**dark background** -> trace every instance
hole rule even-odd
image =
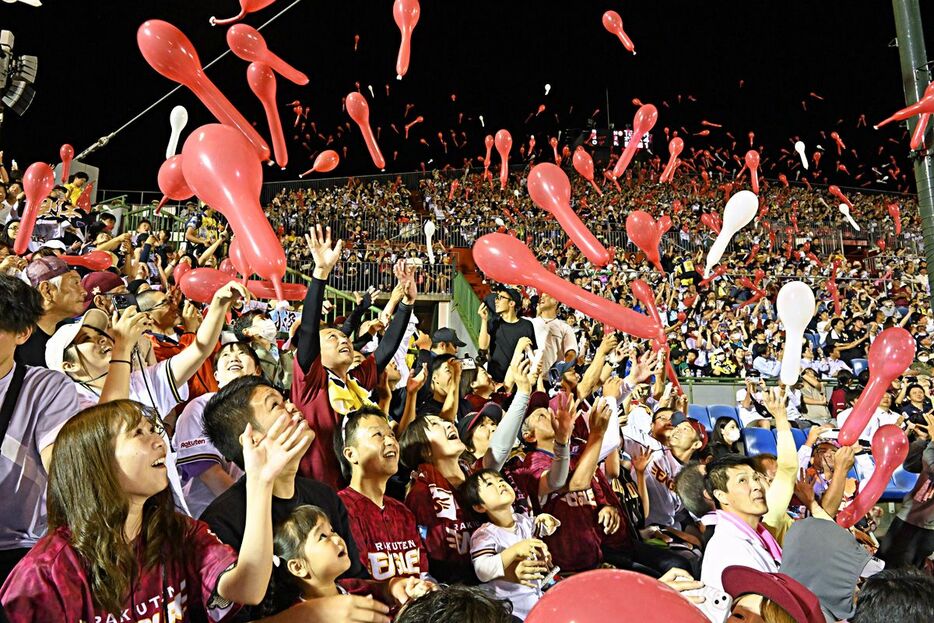
[[[340,104],[357,80],[370,103],[372,125],[382,127],[380,143],[390,171],[412,171],[421,163],[463,165],[464,159],[484,154],[483,136],[505,126],[514,137],[513,157],[534,132],[540,159],[550,160],[548,137],[560,129],[583,126],[596,108],[598,126],[606,127],[608,90],[612,120],[619,128],[632,121],[634,97],[659,106],[658,130],[684,128],[687,147],[726,146],[741,157],[749,147],[747,132],[754,131],[765,162],[775,163],[780,148],[790,149],[795,136],[829,149],[824,162],[833,165],[837,150],[820,132],[837,130],[858,155],[846,154],[843,161],[853,175],[884,163],[891,152],[907,171],[908,140],[901,128],[855,128],[859,114],[866,114],[870,126],[904,105],[897,49],[889,45],[896,35],[891,3],[880,0],[698,1],[563,2],[515,0],[421,1],[421,18],[414,32],[409,74],[397,83],[394,70],[400,35],[392,17],[392,0],[302,1],[262,31],[271,49],[310,76],[310,85],[300,88],[280,78],[278,100],[290,154],[288,171],[266,168],[266,181],[297,178],[325,143],[317,138],[293,140],[291,101],[297,99],[311,108],[308,120],[336,139],[330,148],[350,150],[334,174],[376,173],[356,128],[338,137],[334,127],[349,121]],[[15,53],[39,56],[38,95],[23,118],[7,111],[0,139],[6,163],[15,158],[22,169],[35,160],[57,162],[59,145],[71,142],[77,153],[124,123],[175,86],[146,65],[136,46],[136,29],[146,18],[162,18],[176,25],[194,42],[204,65],[226,49],[225,28],[208,26],[208,16],[229,17],[239,11],[236,0],[46,1],[42,8],[0,3],[0,26],[16,36]],[[168,112],[179,103],[188,109],[190,121],[182,137],[213,118],[187,89],[181,89],[86,160],[101,168],[102,188],[154,189],[169,133]],[[268,140],[265,116],[245,80],[246,63],[230,54],[209,70],[208,75]],[[639,54],[633,57],[601,25],[601,14],[610,8],[619,11]],[[280,0],[244,21],[257,27],[291,3]],[[400,130],[419,113],[425,117],[406,142],[388,127],[393,122]],[[934,2],[924,2],[922,10],[929,50],[934,22]],[[694,137],[702,118],[725,125],[708,137]],[[825,166],[831,184],[858,185],[854,180]],[[457,150],[451,141],[450,129],[466,133],[467,147]],[[445,155],[436,132],[443,130],[449,153]],[[739,141],[735,148],[723,132],[730,130]],[[547,112],[526,122],[542,103]],[[406,119],[402,118],[407,103],[416,104]],[[353,52],[354,34],[360,34],[359,50]],[[552,84],[551,95],[544,97],[544,84]],[[486,128],[481,128],[477,116],[484,115]]]

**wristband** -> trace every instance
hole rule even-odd
[[[126,364],[132,366],[132,364],[129,360],[117,359],[111,359],[111,364],[116,363],[121,363]]]
[[[562,444],[556,441],[554,447],[555,451],[555,458],[568,459],[569,457],[569,444]]]

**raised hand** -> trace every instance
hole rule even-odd
[[[616,348],[618,344],[618,339],[615,333],[609,333],[604,336],[597,350],[599,355],[606,356]]]
[[[621,519],[619,511],[615,506],[605,506],[598,512],[598,522],[603,528],[605,534],[614,534],[619,528],[621,523]]]
[[[552,423],[555,433],[555,442],[564,445],[568,444],[577,418],[579,417],[579,413],[577,409],[577,401],[571,397],[562,407],[558,409],[557,413],[552,412]]]
[[[212,304],[216,303],[226,306],[230,305],[241,299],[245,301],[250,299],[250,294],[246,287],[237,281],[232,280],[215,292],[213,299]]]
[[[531,361],[526,358],[522,358],[514,367],[513,378],[516,385],[516,392],[521,393],[530,394],[533,382],[530,375]]]
[[[770,414],[778,420],[782,420],[787,418],[785,389],[776,386],[764,394],[763,399],[763,404],[768,410]]]
[[[418,374],[410,374],[406,383],[406,389],[407,393],[412,394],[417,393],[425,383],[427,378],[427,364],[423,364],[421,369]]]
[[[616,376],[611,376],[603,385],[602,393],[604,397],[611,397],[618,400],[620,398],[623,382],[621,378]]]
[[[632,457],[631,462],[633,469],[635,469],[637,473],[644,473],[652,459],[652,450],[646,449]]]
[[[131,349],[139,340],[144,332],[152,328],[153,322],[148,314],[138,312],[136,306],[132,306],[119,313],[115,311],[111,320],[110,334],[114,341],[114,350]]]
[[[589,417],[590,436],[602,438],[607,430],[609,421],[612,411],[607,401],[603,398],[598,398],[591,409]]]
[[[288,464],[304,453],[313,438],[304,419],[297,415],[290,420],[287,416],[283,415],[277,419],[258,443],[253,438],[254,431],[251,424],[248,424],[241,438],[243,449],[244,465],[248,478],[252,477],[265,484],[271,484]]]
[[[316,225],[305,237],[315,265],[313,277],[319,279],[325,280],[341,257],[343,241],[339,240],[332,246],[331,230],[329,226],[323,230],[320,225]]]
[[[394,266],[393,271],[398,281],[399,287],[401,287],[403,297],[401,301],[409,305],[414,304],[417,294],[417,288],[415,278],[416,266],[407,264],[405,260],[398,260]]]

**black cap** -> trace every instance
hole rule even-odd
[[[436,330],[432,337],[432,343],[436,344],[444,342],[453,344],[458,347],[463,347],[467,345],[459,339],[455,331],[450,328],[443,328]]]
[[[470,413],[459,420],[457,424],[458,433],[460,438],[464,443],[468,443],[471,432],[481,423],[484,417],[488,417],[497,424],[501,421],[503,414],[503,408],[494,402],[487,402],[479,411]]]
[[[517,312],[521,309],[522,305],[522,296],[517,289],[503,286],[497,289],[497,291],[502,292],[508,295],[515,303]]]

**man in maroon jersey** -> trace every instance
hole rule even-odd
[[[351,339],[335,328],[320,329],[326,283],[331,271],[341,256],[342,240],[332,246],[330,227],[324,233],[319,225],[306,237],[315,263],[312,281],[308,288],[303,308],[304,317],[295,335],[296,351],[293,382],[291,390],[292,401],[300,410],[319,440],[310,447],[300,464],[299,475],[322,481],[336,490],[341,488],[341,471],[332,443],[335,430],[339,430],[344,415],[367,404],[371,404],[370,391],[376,386],[380,375],[396,353],[409,320],[417,293],[413,268],[398,263],[394,269],[399,282],[397,289],[402,299],[375,352],[351,370],[354,354]]]
[[[338,493],[347,508],[352,532],[363,564],[375,580],[384,581],[396,576],[421,576],[428,572],[428,559],[412,513],[403,503],[385,495],[387,481],[399,470],[399,445],[385,415],[378,407],[366,406],[347,415],[341,435],[334,439],[344,477],[349,479],[350,485]]]

